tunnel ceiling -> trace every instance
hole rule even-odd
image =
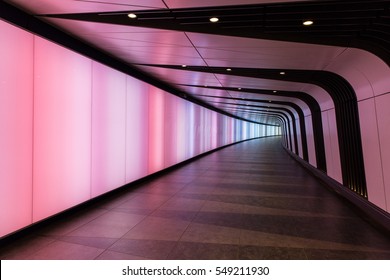
[[[349,48],[359,48],[375,54],[388,64],[390,63],[390,18],[389,1],[330,1],[226,0],[189,0],[185,1],[173,0],[62,0],[6,0],[9,4],[14,5],[39,19],[46,21],[102,51],[151,74],[158,79],[213,107],[239,117],[261,123],[277,124],[284,113],[280,108],[268,109],[259,107],[252,94],[266,94],[268,101],[276,101],[273,96],[297,97],[307,103],[307,94],[303,90],[308,83],[326,87],[335,83],[325,70],[328,65]],[[310,19],[314,24],[307,26],[302,23]],[[219,22],[209,22],[211,17],[217,17]],[[333,92],[335,98],[345,98]],[[136,18],[129,18],[131,12]]]

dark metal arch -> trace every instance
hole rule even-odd
[[[261,89],[247,88],[243,87],[239,89],[234,87],[227,87],[207,86],[208,89],[212,89],[232,91],[243,93],[263,94],[277,96],[287,97],[291,97],[299,99],[306,103],[309,108],[311,112],[312,120],[312,126],[315,149],[316,158],[316,162],[317,168],[325,172],[327,171],[326,159],[324,139],[323,133],[322,120],[322,116],[321,109],[316,99],[310,95],[304,92],[289,91],[285,91],[277,90],[279,91]],[[194,87],[205,88],[205,86],[196,85],[180,84],[182,86]],[[307,142],[306,137],[304,142]]]
[[[257,78],[274,80],[298,82],[317,85],[327,91],[333,101],[335,106],[340,152],[340,158],[343,177],[343,184],[360,195],[367,197],[366,181],[361,138],[357,99],[356,95],[352,87],[343,77],[331,72],[319,70],[295,70],[275,69],[249,68],[231,67],[231,71],[226,71],[226,67],[192,66],[188,66],[184,68],[178,65],[147,65],[150,66],[187,71],[195,71],[209,73]]]

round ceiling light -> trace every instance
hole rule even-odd
[[[215,17],[213,17],[209,19],[211,21],[209,22],[215,23],[219,21],[219,18]]]
[[[128,16],[129,18],[133,19],[137,18],[137,15],[133,13],[129,13]]]
[[[314,22],[311,20],[305,20],[304,22],[303,20],[303,25],[308,26],[313,25]]]

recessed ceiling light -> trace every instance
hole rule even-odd
[[[219,21],[219,18],[215,17],[213,17],[209,19],[211,21],[209,22],[215,23]]]
[[[270,103],[273,101],[269,100]]]
[[[314,22],[311,20],[305,20],[304,22],[303,20],[303,25],[308,26],[312,25]]]
[[[277,93],[277,91],[275,90],[273,90],[273,93]]]
[[[285,75],[286,73],[282,71],[281,73],[280,71],[280,75]]]
[[[187,65],[183,64],[182,66],[183,68],[187,67]]]
[[[128,16],[129,18],[133,19],[137,18],[137,15],[133,13],[129,13]]]
[[[226,71],[232,71],[232,69],[231,68],[227,68]]]
[[[239,90],[241,90],[240,86],[238,89]]]

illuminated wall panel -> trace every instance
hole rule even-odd
[[[382,165],[384,185],[384,189],[386,201],[387,204],[385,209],[390,212],[390,124],[390,109],[389,111],[390,103],[390,94],[386,94],[381,96],[376,97],[377,119],[378,123],[379,137],[381,153]]]
[[[181,99],[178,99],[178,105],[176,109],[176,143],[176,147],[177,161],[182,161],[186,159],[187,159],[187,147],[189,144],[189,137],[187,129],[188,126],[189,128],[189,123],[186,122],[186,115],[188,114],[187,109],[186,111],[188,102],[185,101]]]
[[[217,125],[218,123],[218,114],[216,112],[212,112],[211,135],[211,141],[212,149],[215,149],[217,147],[218,141]]]
[[[35,37],[34,78],[34,132],[33,215],[33,220],[37,221],[89,199],[90,195],[90,163],[91,141],[91,61],[67,49],[58,46],[39,37]]]
[[[247,135],[248,127],[245,123],[242,128],[242,139],[246,139],[247,137]]]
[[[383,172],[382,174],[380,143],[378,135],[378,125],[376,117],[375,99],[373,98],[358,102],[362,139],[362,145],[364,158],[364,162],[366,174],[366,179],[368,195],[369,200],[383,209],[386,209],[386,201],[383,178]]]
[[[147,175],[148,173],[148,138],[149,99],[149,88],[150,86],[135,79],[127,76],[127,85],[126,102],[127,106],[126,111],[126,183],[136,180]]]
[[[126,76],[119,72],[109,68],[101,64],[94,62],[92,79],[93,83],[92,88],[92,176],[92,197],[96,196],[125,184],[126,170],[125,172],[126,158],[126,109],[127,105],[126,98]]]
[[[194,147],[193,152],[194,150],[194,155],[197,155],[201,153],[201,107],[197,105],[195,105],[194,108],[194,124],[195,128],[194,139]]]
[[[164,146],[163,150],[164,154],[164,168],[173,165],[178,162],[177,159],[177,132],[178,134],[177,127],[177,108],[179,103],[179,99],[175,96],[168,94],[164,93],[164,116],[163,120],[164,126],[164,138],[163,140]]]
[[[339,148],[338,141],[336,124],[335,115],[335,110],[333,109],[331,110],[322,112],[322,116],[324,137],[325,150],[327,162],[327,174],[334,179],[341,183],[342,183],[341,165],[339,153]]]
[[[203,153],[205,150],[205,140],[206,136],[205,129],[206,129],[205,124],[205,112],[204,108],[200,107],[199,110],[200,114],[199,112],[200,118],[199,116],[198,134],[197,139],[198,137],[198,142],[199,148],[197,153]]]
[[[186,117],[186,121],[187,125],[186,126],[186,130],[188,137],[187,145],[186,150],[186,158],[190,158],[194,156],[195,152],[195,137],[196,133],[195,112],[195,106],[197,106],[193,103],[187,103],[186,106],[186,110],[187,112]]]
[[[164,168],[164,130],[165,126],[164,119],[165,108],[164,103],[164,92],[154,87],[150,87],[149,94],[149,121],[148,125],[149,131],[149,137],[148,141],[149,145],[149,166],[148,170],[149,174],[156,172]]]
[[[296,119],[295,119],[297,134],[297,139],[299,155],[302,159],[303,157],[303,153],[302,142],[301,133],[300,122],[298,118]]]
[[[307,142],[308,151],[309,163],[312,165],[316,167],[316,155],[315,148],[313,131],[312,120],[311,116],[306,116],[305,119],[305,123]]]
[[[1,207],[0,218],[0,237],[30,224],[32,220],[32,137],[33,125],[32,121],[33,111],[33,36],[0,20],[0,33],[2,37],[0,41],[0,136],[0,203]]]
[[[341,166],[340,155],[338,137],[337,126],[335,109],[332,109],[328,111],[329,131],[331,143],[332,150],[332,154],[331,159],[332,157],[333,173],[333,178],[338,181],[342,183],[342,175]]]

